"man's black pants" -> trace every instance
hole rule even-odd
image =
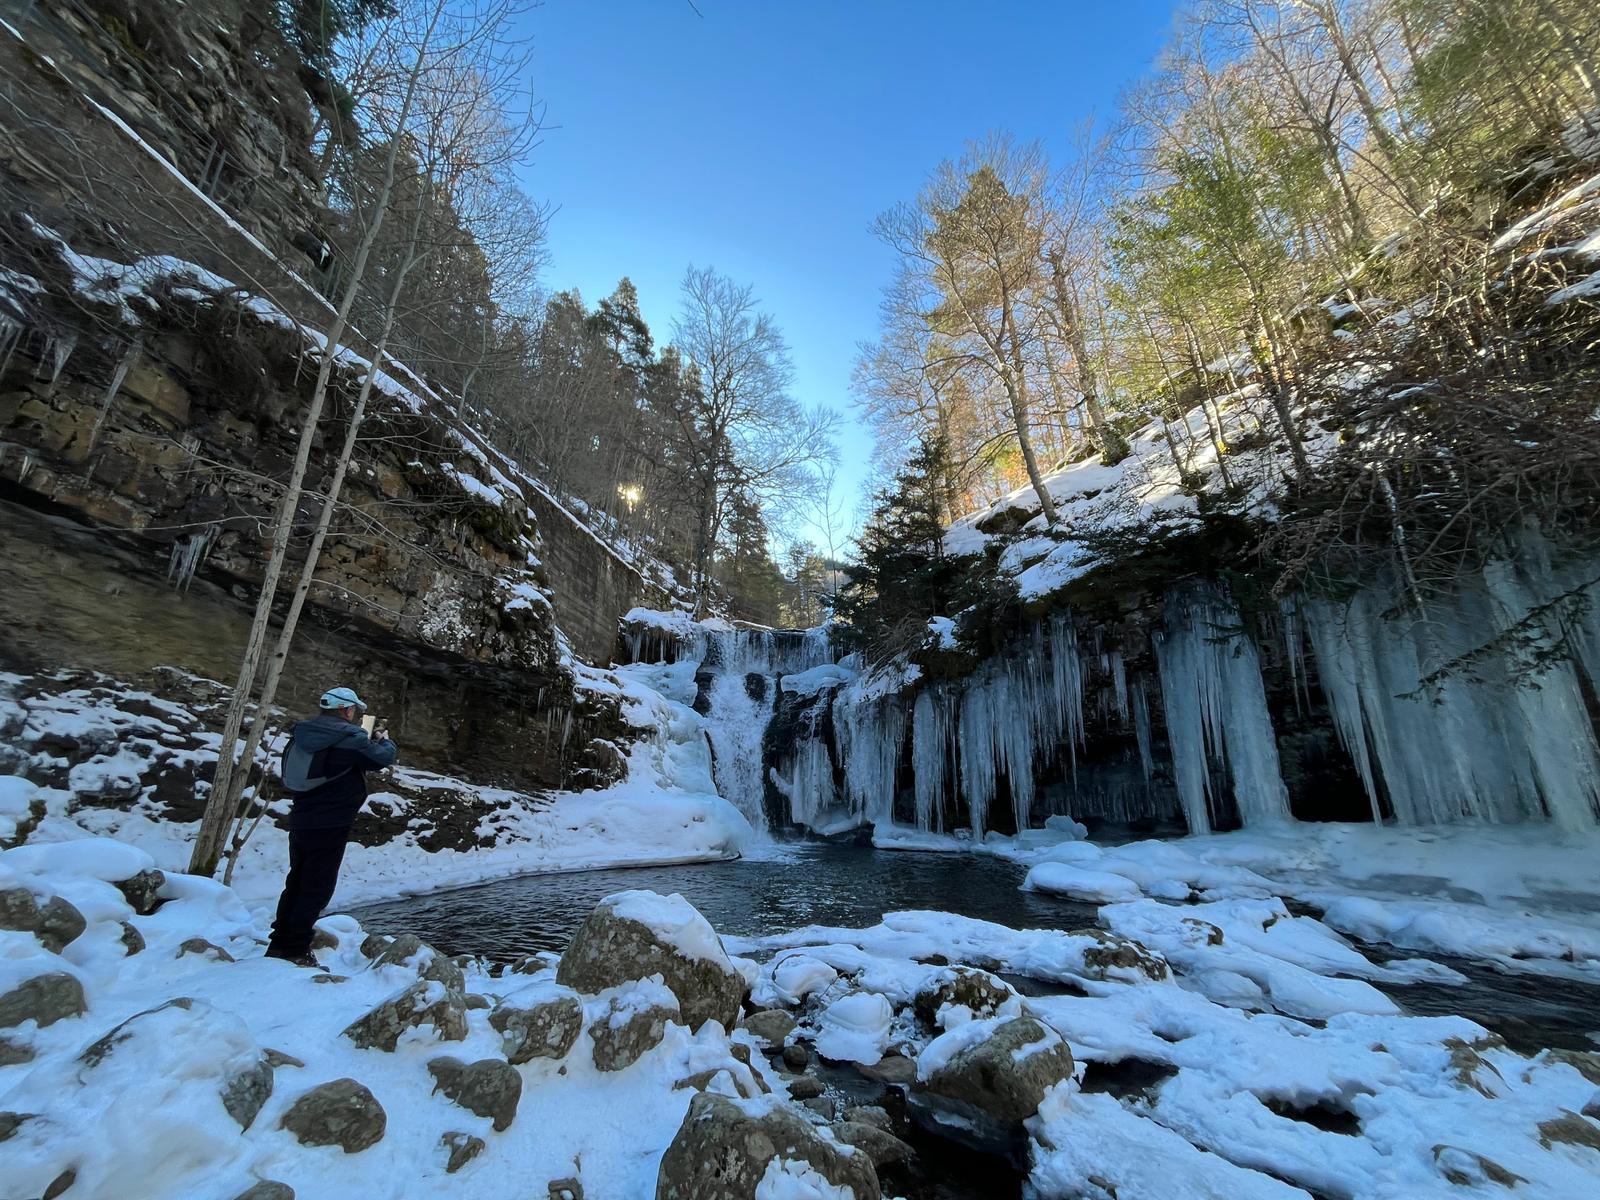
[[[348,825],[325,829],[291,830],[289,837],[289,870],[276,912],[267,955],[288,958],[302,957],[310,953],[314,924],[334,894],[339,870],[351,829]]]

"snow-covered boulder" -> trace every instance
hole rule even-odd
[[[787,1005],[795,1005],[812,993],[828,987],[838,978],[838,970],[815,956],[803,953],[789,953],[774,963],[771,971],[772,999]],[[765,1001],[768,997],[758,992],[758,999]]]
[[[1066,1043],[1055,1031],[1026,1016],[974,1020],[946,1032],[925,1047],[918,1059],[918,1090],[950,1107],[996,1122],[1002,1126],[1016,1126],[1037,1111],[1048,1089],[1073,1075],[1074,1060]]]
[[[732,963],[713,927],[683,897],[638,890],[615,894],[602,900],[575,934],[557,970],[557,982],[590,996],[631,981],[659,976],[677,1000],[682,1020],[695,1031],[708,1020],[719,1021],[726,1030],[734,1026],[745,992],[745,979]]]
[[[957,966],[941,970],[915,995],[914,1010],[918,1018],[927,1026],[940,1028],[955,1024],[964,1019],[993,1017],[1004,1009],[1010,1014],[1020,1013],[1020,1002],[1015,991],[1006,983],[988,972],[966,966]],[[965,1010],[961,1019],[946,1020],[955,1010]]]
[[[428,1069],[435,1081],[435,1089],[475,1115],[492,1119],[494,1131],[501,1132],[509,1128],[515,1118],[522,1091],[522,1078],[516,1068],[502,1059],[492,1058],[466,1063],[452,1056],[438,1056],[428,1062]]]
[[[707,1092],[696,1096],[660,1164],[655,1200],[754,1200],[758,1197],[827,1197],[831,1200],[879,1200],[882,1192],[869,1154],[843,1144],[778,1099],[733,1100]]]
[[[530,985],[503,998],[490,1014],[489,1021],[492,1028],[501,1034],[503,1051],[511,1064],[520,1065],[537,1057],[563,1059],[571,1049],[581,1031],[583,1023],[582,1005],[576,993],[553,983],[542,982]]]
[[[128,1194],[131,1180],[144,1195],[183,1195],[182,1181],[194,1173],[228,1166],[244,1149],[243,1135],[271,1093],[271,1068],[242,1019],[198,999],[180,998],[124,1020],[78,1053],[48,1056],[6,1094],[6,1107],[30,1115],[4,1147],[6,1195],[41,1196],[65,1170],[76,1171],[75,1190],[86,1196]]]
[[[815,1046],[818,1053],[827,1059],[872,1065],[880,1060],[888,1043],[894,1010],[887,998],[879,993],[861,991],[851,993],[831,1003],[819,1016]]]
[[[596,1016],[589,1028],[593,1049],[593,1060],[597,1069],[607,1072],[624,1070],[662,1042],[667,1022],[679,1020],[679,1005],[674,993],[656,976],[646,980],[631,981],[606,993],[592,1008]]]
[[[461,992],[449,989],[438,981],[419,980],[381,1003],[347,1027],[342,1033],[360,1047],[393,1051],[401,1035],[408,1029],[431,1024],[440,1040],[461,1041],[467,1034],[465,997]]]
[[[53,953],[59,953],[86,930],[86,922],[81,912],[64,898],[52,895],[42,902],[27,888],[16,887],[0,889],[0,929],[33,933],[45,948]]]

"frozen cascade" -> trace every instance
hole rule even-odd
[[[1229,597],[1213,584],[1194,580],[1167,593],[1165,624],[1154,640],[1176,783],[1191,833],[1211,830],[1210,805],[1221,798],[1212,796],[1211,765],[1226,763],[1241,823],[1250,825],[1290,819],[1289,806],[1254,641],[1241,631],[1239,613]]]
[[[763,737],[773,709],[768,692],[772,682],[764,676],[732,671],[714,674],[709,691],[710,707],[706,715],[707,733],[713,747],[714,773],[718,793],[738,808],[760,836],[768,833],[764,796]]]
[[[629,658],[637,664],[696,664],[707,735],[712,749],[717,792],[741,810],[759,835],[768,836],[764,743],[782,677],[835,662],[829,629],[783,630],[737,626],[715,618],[696,622],[683,613],[657,613],[639,609],[628,614],[624,636]],[[818,814],[832,798],[832,768],[824,741],[803,738],[786,772],[773,772],[772,785],[789,800],[792,812]],[[821,745],[820,755],[811,746]]]
[[[879,696],[856,688],[846,688],[834,699],[833,720],[844,770],[844,798],[850,814],[875,822],[888,822],[891,818],[897,787],[897,768],[906,732],[905,711],[896,698]]]
[[[1075,624],[1070,613],[1056,613],[1045,623],[1035,623],[1012,652],[986,660],[958,685],[933,683],[918,692],[911,714],[911,753],[915,821],[921,831],[944,831],[944,799],[956,781],[969,808],[969,824],[980,838],[991,823],[988,816],[1002,775],[1007,779],[1012,824],[1026,829],[1035,797],[1035,765],[1054,758],[1064,742],[1074,763],[1084,736],[1083,671]],[[886,774],[881,762],[859,767],[864,785],[893,785],[892,761]],[[896,702],[900,725],[884,732],[903,737],[905,715]],[[844,755],[847,775],[857,768],[849,751]],[[859,733],[851,731],[850,746],[859,743]],[[836,707],[836,726],[845,718]],[[848,735],[840,728],[841,747]]]
[[[1489,563],[1480,575],[1448,597],[1433,599],[1424,618],[1400,606],[1395,586],[1368,586],[1341,604],[1307,596],[1301,606],[1324,690],[1341,738],[1353,757],[1377,818],[1384,799],[1397,822],[1410,824],[1468,820],[1496,822],[1547,818],[1567,828],[1591,828],[1600,821],[1600,755],[1583,688],[1594,688],[1600,662],[1594,605],[1574,602],[1563,615],[1560,597],[1579,595],[1596,573],[1593,562],[1559,563],[1543,538],[1531,530],[1505,559]],[[1478,653],[1515,627],[1517,634],[1512,652]]]

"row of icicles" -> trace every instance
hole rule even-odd
[[[694,656],[712,676],[709,722],[720,790],[764,827],[763,792],[770,779],[798,825],[820,830],[893,822],[897,795],[909,789],[911,816],[918,830],[949,833],[958,813],[977,838],[993,826],[994,805],[1008,806],[1004,828],[1038,825],[1048,809],[1112,821],[1180,814],[1191,832],[1209,832],[1224,813],[1248,827],[1288,821],[1292,815],[1258,648],[1224,587],[1192,579],[1167,592],[1162,623],[1153,633],[1156,675],[1130,677],[1118,650],[1083,645],[1071,612],[1057,612],[1027,628],[1013,647],[962,679],[931,681],[904,693],[857,677],[802,715],[799,740],[777,763],[763,761],[762,742],[782,677],[834,660],[825,629],[794,633],[700,630],[677,656]],[[1423,616],[1407,615],[1396,587],[1371,587],[1339,602],[1303,597],[1284,605],[1278,619],[1292,691],[1303,695],[1312,662],[1335,727],[1365,788],[1374,818],[1408,824],[1546,819],[1573,829],[1600,824],[1600,754],[1590,708],[1600,676],[1600,617],[1589,604],[1551,605],[1552,598],[1583,594],[1591,564],[1560,565],[1538,535],[1530,534],[1513,558],[1493,564]],[[1096,692],[1103,719],[1132,736],[1138,773],[1111,786],[1076,767],[1085,739],[1086,670],[1095,661],[1106,684]],[[1037,774],[1066,756],[1066,784],[1042,798]],[[1159,768],[1150,710],[1160,704],[1171,783]],[[1492,649],[1509,627],[1517,627],[1512,650]]]

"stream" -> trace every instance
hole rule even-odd
[[[411,932],[449,954],[465,953],[505,962],[539,950],[559,951],[602,897],[629,888],[681,893],[724,935],[756,936],[812,924],[848,927],[875,925],[886,912],[934,908],[1018,928],[1075,929],[1096,925],[1096,906],[1018,889],[1027,869],[1006,860],[980,855],[877,850],[859,845],[795,842],[765,846],[757,855],[730,862],[525,876],[361,907],[353,913],[371,932]],[[1596,1049],[1593,1033],[1600,1029],[1600,985],[1501,971],[1486,963],[1436,957],[1468,977],[1465,985],[1378,984],[1410,1012],[1431,1015],[1451,1013],[1474,1019],[1526,1054],[1543,1048]],[[1375,960],[1407,956],[1388,947],[1359,946]]]

